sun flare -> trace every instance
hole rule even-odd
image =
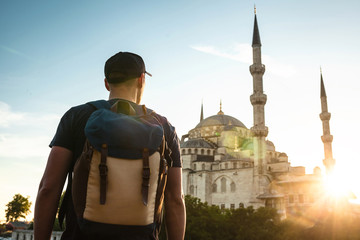
[[[334,198],[348,198],[348,200],[352,199],[356,199],[356,197],[352,191],[350,189],[350,183],[347,178],[347,175],[342,173],[338,171],[334,171],[324,177],[324,184],[325,190],[328,196]]]

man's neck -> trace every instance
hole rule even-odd
[[[137,99],[135,94],[129,92],[125,92],[121,91],[120,92],[114,91],[110,91],[109,98],[109,100],[114,99],[122,99],[132,102],[137,103]]]

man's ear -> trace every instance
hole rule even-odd
[[[145,75],[143,72],[141,75],[137,80],[137,84],[138,88],[142,88],[145,84]]]
[[[104,80],[105,88],[109,91],[110,91],[110,87],[108,82],[106,78]]]

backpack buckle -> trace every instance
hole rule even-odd
[[[150,167],[143,167],[143,174],[142,175],[143,179],[149,179],[150,178],[151,170],[150,172]]]
[[[108,168],[106,164],[102,163],[100,163],[99,166],[100,176],[107,176],[108,170]]]

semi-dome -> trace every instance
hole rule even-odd
[[[246,127],[242,122],[235,118],[228,115],[217,114],[219,115],[214,115],[207,118],[201,121],[200,122],[195,128],[199,128],[207,126],[214,126],[218,125],[227,126],[231,125],[234,126],[246,128]]]
[[[279,154],[279,157],[288,157],[286,153],[283,152]]]
[[[202,139],[189,139],[189,140],[185,142],[181,142],[180,145],[181,148],[214,148],[215,146],[213,144]]]

